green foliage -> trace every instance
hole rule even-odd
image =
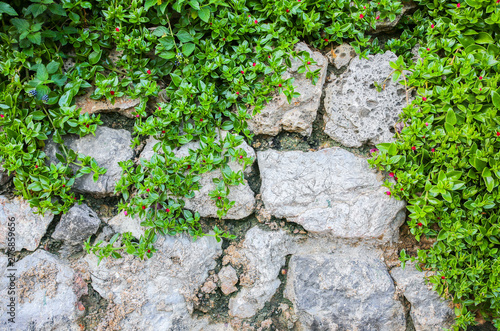
[[[500,18],[500,5],[492,1],[466,0],[458,7],[456,2],[419,0],[420,8],[414,15],[418,20],[407,20],[407,37],[414,38],[420,43],[419,55],[421,59],[415,64],[407,56],[405,65],[402,57],[393,65],[396,80],[402,72],[410,73],[401,82],[418,93],[416,99],[404,109],[401,117],[402,129],[396,142],[377,145],[379,151],[369,163],[393,174],[398,180],[387,180],[385,185],[391,188],[391,194],[409,202],[411,232],[419,239],[423,236],[436,238],[437,242],[431,249],[418,251],[419,267],[437,271],[430,279],[439,293],[456,303],[457,324],[456,329],[475,324],[476,312],[500,328],[500,266],[499,262],[500,234],[499,210],[500,198],[500,121],[499,74],[498,57],[500,53],[498,22]],[[394,46],[398,54],[409,52],[403,43],[394,41],[389,47]],[[400,259],[404,262],[411,258],[402,251]]]

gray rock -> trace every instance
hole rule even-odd
[[[292,132],[297,132],[305,136],[309,136],[312,131],[312,125],[316,117],[317,111],[320,105],[320,100],[322,92],[322,88],[325,81],[328,61],[321,53],[312,51],[306,44],[301,42],[295,46],[295,51],[307,51],[317,64],[311,66],[311,71],[321,69],[319,78],[316,85],[312,85],[312,81],[306,78],[306,73],[299,74],[297,71],[299,66],[302,65],[302,61],[297,59],[292,59],[292,67],[283,75],[283,79],[294,78],[293,86],[300,96],[296,98],[289,104],[285,95],[281,93],[277,96],[261,110],[261,113],[255,115],[248,121],[249,129],[256,134],[276,135],[282,130]]]
[[[413,264],[407,264],[404,270],[400,267],[393,268],[390,272],[396,283],[397,287],[411,304],[411,310],[410,312],[416,331],[436,331],[451,327],[454,323],[454,319],[455,315],[453,310],[449,306],[450,303],[443,300],[432,288],[432,284],[426,284],[425,279],[425,274],[418,271]]]
[[[244,283],[240,281],[241,289],[229,302],[229,315],[241,318],[249,318],[256,314],[273,296],[281,283],[278,277],[280,270],[285,264],[287,255],[293,252],[294,242],[292,238],[283,230],[275,231],[264,231],[257,227],[254,227],[246,233],[243,247],[239,250],[239,254],[243,256],[246,279]]]
[[[33,209],[30,208],[29,203],[20,197],[16,197],[11,201],[4,196],[0,196],[0,249],[10,249],[9,243],[15,242],[15,251],[21,251],[23,248],[33,252],[38,246],[48,227],[54,216],[51,212],[47,212],[43,215],[35,214]],[[12,218],[14,218],[15,228],[15,241],[9,241],[9,229]]]
[[[62,240],[71,245],[80,245],[92,235],[96,233],[101,222],[96,212],[85,204],[80,205],[75,205],[69,209],[68,213],[64,214],[51,237],[57,240]]]
[[[292,301],[295,312],[299,318],[299,330],[367,330],[400,331],[405,329],[405,314],[401,303],[395,299],[395,288],[392,280],[383,262],[368,251],[350,249],[345,252],[340,252],[333,254],[305,255],[293,255],[289,263],[289,269],[285,296]]]
[[[83,114],[87,113],[92,114],[114,112],[118,113],[129,118],[135,118],[134,111],[135,113],[135,107],[140,104],[140,99],[132,99],[125,97],[116,98],[114,103],[106,99],[103,101],[91,99],[90,96],[93,92],[93,89],[90,89],[85,95],[81,96],[75,98],[75,104],[77,108],[81,108],[80,113]]]
[[[185,206],[188,210],[198,211],[202,217],[211,217],[218,218],[217,213],[217,207],[215,203],[209,196],[209,192],[217,188],[212,179],[222,179],[222,173],[219,168],[213,171],[200,174],[201,178],[199,182],[201,189],[194,192],[195,196],[191,199],[184,199],[186,203]],[[230,192],[227,199],[237,202],[222,219],[242,219],[252,214],[255,206],[255,195],[245,179],[244,184],[230,187]],[[200,148],[199,141],[194,141],[174,150],[175,156],[179,158],[189,156],[189,150],[196,150]],[[150,160],[154,153],[153,146],[159,141],[153,138],[150,138],[139,158]],[[244,141],[238,148],[242,149],[247,153],[247,157],[256,158],[254,150]],[[232,161],[227,164],[234,172],[243,171],[243,167],[236,161]],[[228,133],[221,130],[222,140]],[[249,165],[243,172],[248,173],[251,169]],[[220,141],[217,135],[216,141]]]
[[[110,227],[116,232],[123,233],[127,232],[131,232],[134,237],[139,239],[145,232],[146,228],[140,225],[142,221],[137,214],[133,217],[129,216],[125,216],[123,211],[112,218],[107,222]]]
[[[110,326],[106,323],[112,323],[124,330],[226,330],[222,325],[210,326],[206,320],[198,320],[192,316],[192,304],[191,300],[194,293],[204,282],[208,275],[208,271],[216,266],[215,258],[221,253],[221,245],[212,237],[204,237],[194,241],[188,236],[183,235],[174,237],[166,237],[160,236],[154,247],[158,250],[150,259],[142,260],[128,255],[121,259],[110,259],[104,260],[97,267],[97,257],[88,254],[85,259],[88,264],[91,275],[93,288],[104,298],[110,300],[113,309],[108,309],[99,326],[105,330]],[[120,312],[117,318],[116,311]]]
[[[10,175],[8,175],[8,173],[1,165],[0,168],[0,185],[4,185],[12,178],[12,174]]]
[[[81,138],[75,135],[68,136],[64,137],[65,145],[78,153],[93,157],[97,162],[99,166],[107,169],[106,174],[100,175],[98,181],[94,182],[92,177],[93,173],[84,175],[76,180],[72,188],[76,191],[87,193],[91,193],[98,196],[106,196],[113,195],[116,184],[121,177],[121,169],[117,162],[129,160],[134,156],[134,151],[130,148],[131,136],[130,132],[122,129],[113,129],[101,126],[96,128],[95,135],[90,134]],[[50,162],[55,163],[59,162],[56,157],[56,153],[62,153],[53,141],[49,139],[45,148],[45,152],[49,158]],[[73,165],[72,168],[75,172],[79,167]]]
[[[258,162],[262,180],[261,195],[267,212],[277,217],[301,224],[308,232],[327,235],[340,238],[370,240],[381,242],[396,240],[398,236],[398,230],[405,217],[405,203],[385,195],[387,189],[382,186],[382,175],[369,167],[366,160],[340,148],[331,148],[307,153],[297,151],[281,152],[270,150],[258,153]]]
[[[393,82],[391,74],[393,70],[390,66],[390,61],[397,61],[396,55],[390,51],[383,54],[369,55],[368,60],[364,59],[354,58],[349,65],[348,70],[328,84],[325,94],[325,131],[330,137],[348,147],[359,147],[368,143],[375,144],[393,141],[393,134],[390,130],[398,120],[398,116],[406,105],[406,94],[404,86],[399,83]],[[378,93],[374,81],[381,85],[385,84],[385,89]],[[388,76],[390,77],[383,83]]]
[[[75,291],[79,291],[73,283],[74,273],[70,266],[50,253],[40,249],[14,264],[16,277],[15,284],[16,292],[15,296],[16,302],[16,308],[15,325],[8,322],[7,300],[10,296],[2,295],[2,303],[0,307],[0,329],[6,330],[10,327],[14,330],[61,330],[76,331],[80,329],[76,321],[79,316],[79,312],[77,308],[78,297]],[[1,292],[6,294],[10,280],[7,276],[11,273],[7,270],[7,275],[1,278],[0,284]]]
[[[335,64],[334,65],[337,69],[341,69],[343,67],[348,65],[353,57],[357,56],[356,55],[354,48],[348,44],[343,44],[334,48],[332,52],[327,52],[327,56],[331,63]]]
[[[228,295],[236,291],[237,291],[237,289],[235,285],[238,281],[238,277],[235,270],[232,266],[228,265],[229,266],[225,266],[219,271],[218,276],[220,283],[221,291],[225,294],[223,295]]]
[[[0,276],[1,278],[4,274],[7,268],[8,264],[8,256],[0,252]]]

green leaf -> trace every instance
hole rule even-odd
[[[15,26],[19,33],[25,32],[29,30],[29,26],[30,26],[28,21],[23,19],[22,19],[15,18],[11,20],[11,23]]]
[[[491,94],[493,103],[496,108],[500,109],[500,93],[499,95],[496,91],[492,91]]]
[[[8,4],[4,2],[0,2],[0,14],[2,14],[4,13],[11,16],[18,16],[17,12]]]
[[[163,35],[167,35],[169,33],[167,28],[163,26],[159,26],[153,31],[153,35],[157,36],[158,37],[162,37]],[[172,42],[173,44],[173,41]]]
[[[183,79],[179,76],[173,73],[171,73],[170,76],[175,86],[179,86],[182,80]]]
[[[146,10],[148,10],[153,6],[157,4],[157,0],[146,0],[146,1],[144,6]]]
[[[210,18],[210,8],[209,6],[205,6],[198,11],[198,15],[200,18],[202,20],[207,23],[209,23],[208,22]]]
[[[43,13],[47,8],[47,6],[40,4],[33,4],[28,7],[28,12],[31,12],[33,16],[35,18]]]
[[[48,73],[51,74],[55,73],[59,68],[60,64],[60,63],[55,61],[51,61],[47,66],[46,68]]]
[[[48,80],[49,74],[47,68],[46,69],[45,65],[42,64],[38,67],[37,74],[37,78],[42,82]]]
[[[60,87],[64,86],[65,83],[67,79],[67,76],[64,74],[56,74],[51,76],[51,80],[58,86]]]
[[[28,40],[34,44],[40,45],[41,43],[41,34],[40,32],[36,32],[36,33],[29,34],[27,37]]]
[[[491,35],[485,32],[479,32],[478,36],[476,40],[476,43],[481,44],[489,44],[494,43],[494,39],[491,36]]]
[[[67,14],[63,7],[59,4],[53,3],[54,4],[50,4],[48,8],[53,14],[61,16],[67,16]]]
[[[199,0],[190,0],[189,3],[191,7],[195,10],[199,10],[200,8],[198,1]]]
[[[192,43],[186,43],[188,44],[183,44],[182,49],[182,51],[185,56],[189,56],[195,49],[195,45]]]
[[[457,122],[456,116],[454,111],[451,109],[449,110],[448,111],[446,117],[446,123],[450,124],[451,125],[455,125]]]
[[[437,240],[443,240],[447,238],[449,233],[446,230],[442,229],[439,233],[437,237]]]
[[[187,43],[188,42],[193,41],[193,37],[191,36],[187,30],[183,29],[180,29],[176,35],[179,40],[183,43]]]
[[[98,63],[100,59],[102,54],[102,50],[98,52],[94,51],[90,53],[89,58],[89,62],[90,64],[94,64]]]

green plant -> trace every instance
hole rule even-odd
[[[475,0],[460,3],[437,0],[420,0],[420,8],[413,16],[419,18],[415,27],[414,20],[407,20],[408,31],[414,30],[413,36],[420,44],[419,55],[422,59],[414,63],[406,56],[406,64],[401,55],[397,63],[391,64],[395,70],[395,80],[403,72],[410,72],[402,82],[408,89],[416,90],[417,98],[402,111],[401,120],[404,125],[395,142],[377,145],[378,151],[369,162],[374,166],[394,174],[397,180],[389,180],[384,184],[391,189],[392,195],[408,201],[410,231],[418,240],[423,236],[434,237],[437,241],[431,249],[418,251],[418,257],[408,257],[405,252],[400,253],[403,263],[409,259],[418,260],[418,268],[438,271],[429,280],[440,294],[456,303],[456,329],[475,324],[475,315],[480,314],[500,329],[500,266],[498,261],[500,244],[500,225],[498,217],[500,198],[500,120],[498,114],[500,103],[498,55],[500,55],[498,21],[500,17],[500,8],[498,2]],[[400,52],[401,42],[394,42],[387,47],[396,46],[395,52]]]

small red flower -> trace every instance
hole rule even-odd
[[[151,70],[148,69],[147,72],[147,74],[151,74]]]
[[[243,157],[244,156],[240,156],[239,159],[242,159]]]
[[[35,165],[36,170],[38,167],[38,165]]]
[[[166,208],[166,211],[167,213],[170,212],[170,209]]]
[[[188,165],[187,168],[188,170],[191,169],[191,165]]]
[[[238,95],[241,93],[237,92],[235,93]]]
[[[500,136],[500,132],[496,132],[496,135],[499,136]]]
[[[482,80],[484,78],[481,76],[480,75],[479,80]]]
[[[440,278],[444,280],[445,278],[445,276],[443,276]]]
[[[330,40],[326,38],[325,37],[324,41],[327,42]]]
[[[74,197],[74,200],[77,200],[77,197]]]
[[[427,101],[427,98],[426,97],[422,97],[422,101],[425,101],[423,102]]]
[[[110,94],[113,95],[116,93],[114,91],[110,91]]]
[[[390,172],[389,175],[391,177],[395,177],[395,174],[392,172]]]
[[[426,122],[425,125],[426,126],[428,126],[430,124]]]
[[[298,0],[298,2],[301,2],[301,0]]]
[[[457,3],[457,8],[460,8],[461,6],[461,4],[459,3]]]
[[[150,189],[148,188],[145,190],[148,192],[150,192]]]
[[[426,48],[427,51],[430,51],[430,48]]]
[[[482,91],[482,88],[479,88],[479,91]]]
[[[431,152],[435,152],[435,148],[433,148],[432,147]]]
[[[258,22],[258,20],[255,20],[254,23],[257,24]]]
[[[255,61],[253,64],[254,68],[256,65]]]
[[[200,119],[200,122],[203,122],[203,119]]]
[[[150,253],[152,251],[148,249],[147,252],[148,253]]]
[[[221,39],[224,41],[227,39],[225,38]]]
[[[64,183],[62,186],[62,187],[66,187]]]
[[[366,6],[363,6],[363,9],[366,9]]]
[[[219,195],[218,199],[221,200],[221,197]]]
[[[282,84],[277,85],[280,87],[282,87]]]
[[[268,55],[268,58],[271,58],[271,55]]]
[[[137,113],[136,118],[140,117],[139,113],[138,115]]]
[[[211,21],[209,24],[212,25]]]
[[[309,61],[306,63],[309,65],[312,63]]]
[[[431,28],[433,29],[434,28],[434,24],[431,24]]]
[[[396,177],[393,178],[397,181],[399,179]]]
[[[128,43],[129,42],[132,40],[128,39]]]
[[[402,191],[405,189],[401,188],[401,192]]]
[[[124,215],[127,216],[128,215],[127,211],[124,211]]]
[[[423,225],[423,224],[419,222],[417,225],[420,227],[424,226]]]
[[[250,13],[248,16],[249,17],[251,17]]]
[[[414,146],[413,145],[411,149],[414,151],[416,150],[416,147]]]
[[[244,72],[245,71],[241,70],[241,74],[244,74]]]
[[[362,19],[365,17],[363,16],[365,15],[361,14],[358,16]]]
[[[376,15],[376,20],[379,20],[380,19],[380,15],[378,15],[377,17]]]
[[[86,127],[89,128],[89,124],[86,124]]]
[[[289,13],[291,11],[288,9],[286,9],[286,12]]]
[[[386,191],[386,193],[389,197],[391,194],[391,192],[390,191]]]
[[[142,206],[143,211],[145,209],[147,208],[144,206]]]
[[[4,118],[5,116],[2,114],[0,114],[0,118]]]
[[[163,135],[165,132],[165,130],[162,130]]]
[[[115,30],[118,32],[121,30],[117,27]]]

